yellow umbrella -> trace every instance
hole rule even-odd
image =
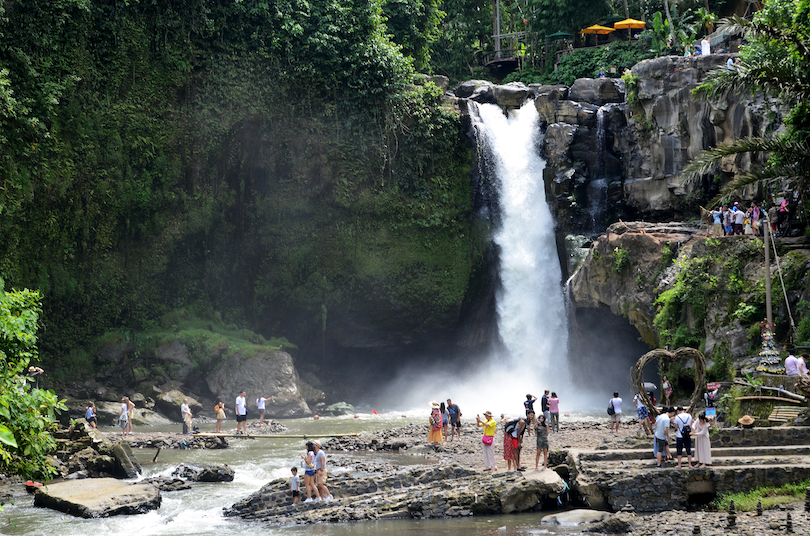
[[[646,27],[646,22],[637,20],[635,19],[629,18],[615,23],[614,26],[615,29],[642,29]]]
[[[612,28],[598,25],[593,25],[580,31],[581,34],[595,34],[602,35],[607,34],[614,31],[616,29]]]

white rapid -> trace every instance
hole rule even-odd
[[[542,387],[559,390],[568,377],[567,360],[568,335],[566,315],[561,284],[561,272],[556,245],[553,219],[545,197],[543,174],[545,163],[538,153],[538,114],[531,100],[508,117],[495,105],[479,106],[478,133],[487,170],[496,182],[499,195],[500,221],[494,238],[500,249],[500,274],[502,287],[497,297],[498,323],[500,336],[508,351],[504,362],[520,371],[524,384],[535,385],[526,393],[542,394]]]

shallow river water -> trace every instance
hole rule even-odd
[[[230,448],[222,450],[161,450],[157,463],[151,463],[155,449],[136,450],[137,457],[143,465],[145,477],[161,474],[169,476],[179,463],[202,464],[227,463],[235,469],[235,480],[230,483],[194,484],[191,490],[162,494],[162,505],[158,510],[146,514],[87,520],[32,506],[32,501],[24,498],[11,505],[6,504],[0,518],[0,534],[26,535],[97,536],[110,534],[153,535],[235,536],[256,534],[297,536],[302,535],[327,536],[384,534],[391,536],[437,535],[458,536],[472,534],[506,536],[554,534],[581,534],[577,529],[540,526],[541,513],[439,520],[392,520],[362,523],[275,527],[222,516],[222,509],[252,493],[272,479],[290,477],[290,468],[300,461],[299,454],[303,453],[303,439],[230,439]],[[404,419],[400,414],[379,416],[363,414],[358,420],[348,417],[323,418],[317,421],[310,419],[281,420],[289,429],[288,434],[306,434],[314,438],[326,438],[335,433],[369,432],[424,420],[421,416],[411,415]],[[407,465],[414,462],[414,456],[393,454],[383,455],[372,454]],[[169,427],[136,427],[135,432],[177,431],[180,425]],[[213,424],[200,426],[202,431],[213,431]],[[113,434],[113,428],[103,430]]]

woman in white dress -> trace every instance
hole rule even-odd
[[[708,465],[712,465],[711,452],[711,444],[709,434],[710,424],[707,419],[705,413],[700,413],[698,420],[694,425],[694,429],[693,433],[695,440],[695,454],[696,460],[699,464],[698,468],[704,468]]]

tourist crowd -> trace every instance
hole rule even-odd
[[[710,221],[709,230],[709,235],[714,237],[740,235],[763,236],[763,222],[770,222],[771,232],[775,237],[786,233],[790,217],[791,207],[789,199],[785,198],[775,203],[766,211],[756,202],[751,202],[750,206],[746,208],[738,202],[728,205],[717,206],[707,214]]]

